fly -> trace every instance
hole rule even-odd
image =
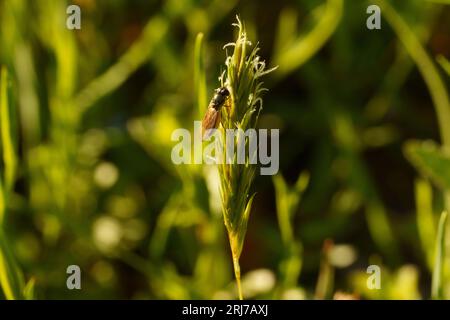
[[[220,113],[221,109],[230,93],[226,87],[222,87],[215,90],[215,93],[209,104],[205,115],[202,122],[202,132],[203,140],[208,139],[212,134],[212,130],[208,131],[206,130],[212,129],[216,129],[220,122]]]

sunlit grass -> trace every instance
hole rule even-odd
[[[432,290],[431,297],[434,299],[444,299],[444,273],[444,268],[446,252],[446,245],[445,247],[448,212],[444,211],[441,215],[438,226],[436,238],[434,266],[432,282]]]
[[[245,26],[238,19],[238,34],[236,42],[226,45],[232,48],[233,52],[226,60],[226,69],[223,81],[225,86],[230,89],[230,100],[229,107],[222,108],[222,141],[221,145],[225,146],[226,129],[241,129],[245,132],[249,128],[256,128],[259,115],[262,108],[262,92],[266,89],[262,87],[261,77],[274,69],[265,70],[265,63],[257,54],[259,49],[257,44],[252,48],[246,33]],[[249,159],[255,155],[246,154],[245,164],[238,164],[236,155],[229,159],[230,163],[219,164],[220,187],[224,220],[230,243],[234,270],[237,283],[239,299],[243,299],[239,260],[241,255],[253,200],[256,194],[250,195],[250,188],[255,176],[256,166],[251,164]],[[234,150],[238,150],[237,143],[244,143],[248,145],[248,137],[244,138],[245,142],[239,141],[237,135],[234,139]],[[229,155],[225,155],[228,160]]]
[[[146,6],[81,1],[83,30],[71,32],[64,27],[66,1],[43,0],[32,4],[24,0],[0,1],[0,22],[3,32],[0,37],[0,271],[1,297],[12,299],[80,297],[65,288],[64,270],[69,263],[79,264],[84,272],[82,298],[235,299],[232,265],[239,284],[241,262],[243,266],[242,283],[264,281],[264,289],[244,297],[251,298],[330,298],[345,285],[363,298],[412,299],[420,297],[447,298],[449,256],[445,251],[445,215],[438,224],[436,212],[441,212],[441,195],[448,192],[447,169],[448,153],[438,145],[431,151],[417,143],[410,151],[417,156],[413,164],[420,176],[416,185],[416,216],[411,194],[402,194],[398,201],[385,201],[385,187],[399,186],[398,191],[415,190],[402,175],[371,178],[384,163],[371,154],[381,154],[398,146],[405,134],[432,135],[434,128],[421,128],[421,115],[402,110],[403,104],[412,102],[428,116],[426,107],[405,84],[418,82],[410,73],[416,66],[422,75],[437,113],[442,143],[450,143],[448,89],[440,77],[450,70],[444,51],[433,60],[425,40],[440,38],[439,19],[427,19],[427,8],[433,6],[438,17],[446,0],[429,0],[427,6],[411,1],[397,8],[382,0],[383,31],[367,35],[363,21],[363,5],[358,4],[359,15],[353,15],[356,2],[337,0],[280,4],[280,15],[271,6],[254,1],[212,1],[203,6],[176,1]],[[224,32],[233,18],[232,12],[244,13],[248,34],[241,25],[228,57],[223,80],[233,93],[230,109],[223,108],[223,128],[256,127],[258,89],[241,90],[239,83],[255,79],[256,41],[248,46],[247,35],[260,40],[264,54],[272,53],[270,63],[280,67],[269,80],[270,89],[260,123],[281,129],[283,177],[263,178],[255,185],[255,167],[231,164],[220,168],[221,176],[202,166],[174,166],[170,160],[172,130],[188,126],[203,115],[212,88],[216,87],[224,54],[220,48],[232,32]],[[326,237],[344,239],[352,238],[354,249],[371,248],[358,256],[358,277],[335,271],[321,245]],[[375,292],[366,288],[365,264],[376,263],[383,267],[383,290]],[[242,252],[251,208],[257,230],[251,241],[253,252]],[[362,45],[369,47],[379,60],[359,61]],[[406,48],[391,62],[392,46],[397,41]],[[371,93],[375,98],[367,113],[359,107]],[[361,81],[348,81],[348,76],[364,71]],[[403,252],[417,249],[412,263]],[[230,263],[223,222],[234,262]],[[290,176],[306,170],[312,174],[309,183],[306,175]],[[417,286],[431,272],[434,280]],[[252,17],[255,4],[263,14]],[[272,25],[259,24],[263,16]],[[398,170],[387,166],[382,174]],[[139,11],[140,19],[127,19]],[[402,160],[397,151],[394,165]],[[255,104],[246,102],[252,93]],[[312,284],[319,273],[316,289]],[[108,11],[108,18],[97,15]]]

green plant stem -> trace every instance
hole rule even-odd
[[[241,276],[240,269],[239,258],[234,255],[236,254],[233,254],[233,265],[235,276],[237,287],[239,300],[243,300],[242,286],[241,283]]]
[[[405,47],[408,53],[418,68],[429,90],[437,115],[442,143],[445,148],[450,148],[450,108],[449,97],[444,84],[433,62],[414,33],[403,19],[387,1],[383,0],[377,0],[374,2],[382,8],[383,15],[391,26],[398,37]],[[450,209],[450,191],[446,190],[444,193],[445,205],[448,212]]]
[[[206,81],[203,50],[204,37],[203,33],[199,33],[196,37],[194,51],[194,84],[196,95],[196,102],[198,113],[198,115],[202,115],[204,111],[205,105],[207,105]]]
[[[276,75],[276,79],[280,79],[284,76],[301,66],[312,57],[320,50],[335,31],[341,19],[343,10],[343,0],[328,0],[324,5],[324,12],[317,24],[306,36],[299,36],[287,47],[279,47],[275,53],[274,59],[276,65],[279,65],[279,71]],[[285,31],[280,29],[279,33]]]
[[[448,214],[445,210],[441,215],[439,222],[437,235],[436,239],[435,250],[434,268],[432,276],[432,290],[431,297],[438,300],[444,298],[443,289],[443,268],[445,260],[445,250],[446,226]]]
[[[117,63],[112,66],[104,73],[89,83],[75,98],[75,105],[84,111],[94,104],[98,100],[114,90],[126,81],[130,75],[139,67],[147,61],[155,51],[157,45],[164,37],[168,30],[168,21],[157,16],[150,19],[144,28],[141,36],[124,54]]]
[[[251,45],[247,37],[244,26],[238,18],[236,25],[239,29],[237,40],[233,43],[229,43],[225,47],[233,46],[233,54],[227,57],[225,64],[227,69],[221,78],[221,85],[226,87],[230,90],[229,107],[222,108],[222,114],[220,130],[220,138],[222,147],[228,144],[227,129],[235,130],[239,129],[243,132],[251,128],[256,128],[259,112],[262,107],[262,94],[265,90],[262,86],[261,77],[274,70],[274,68],[267,70],[265,62],[257,55],[259,49],[257,45],[249,52],[247,46]],[[243,246],[253,199],[255,194],[250,195],[250,188],[254,179],[256,167],[250,160],[250,155],[245,155],[245,165],[238,163],[236,155],[226,153],[227,163],[219,164],[218,168],[220,180],[220,190],[223,216],[229,239],[232,254],[234,271],[237,284],[239,299],[243,299],[241,284],[239,260]],[[237,150],[239,144],[247,145],[249,141],[249,136],[240,137],[233,136],[233,150]]]
[[[23,276],[17,264],[11,251],[11,246],[5,235],[2,227],[0,225],[0,285],[7,300],[19,300],[24,298],[22,294],[23,290],[24,284]]]
[[[238,243],[237,236],[234,236],[232,230],[231,231],[229,224],[225,223],[226,227],[229,238],[229,242],[232,256],[234,273],[237,287],[238,295],[239,300],[244,300],[243,295],[241,281],[241,274],[239,261],[240,255],[239,245]]]

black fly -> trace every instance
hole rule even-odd
[[[220,121],[220,111],[230,93],[226,87],[222,87],[215,90],[215,94],[209,103],[208,108],[202,122],[202,132],[203,140],[208,139],[212,134],[212,130],[207,132],[208,129],[216,129]]]

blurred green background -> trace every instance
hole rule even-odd
[[[433,269],[438,298],[450,298],[450,264],[446,255],[445,220],[438,235],[438,222],[450,184],[448,77],[450,48],[450,9],[448,1],[361,1],[325,0],[245,1],[231,0],[105,1],[2,0],[0,6],[1,119],[0,258],[0,297],[20,297],[44,299],[192,299],[236,298],[231,259],[221,212],[216,179],[210,168],[198,166],[174,166],[170,159],[172,130],[181,127],[192,128],[193,120],[199,120],[224,68],[225,44],[234,40],[236,15],[245,23],[250,39],[261,46],[260,54],[270,66],[280,66],[265,79],[266,92],[259,127],[280,129],[280,176],[258,176],[252,188],[256,193],[241,261],[245,297],[275,299],[345,298],[430,299]],[[382,6],[382,30],[366,29],[367,8],[371,3]],[[82,269],[82,290],[68,290],[66,268],[74,263]],[[66,29],[67,5],[76,3],[81,9],[81,30]],[[372,264],[381,266],[381,290],[368,289],[366,268]],[[206,81],[206,93],[200,90]]]

